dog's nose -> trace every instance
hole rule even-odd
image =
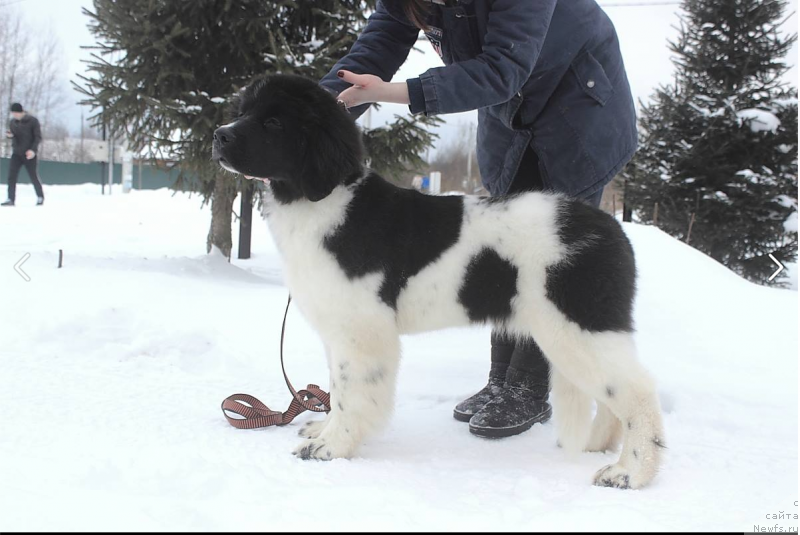
[[[215,131],[213,140],[223,145],[227,144],[233,141],[235,137],[230,127],[220,127]]]

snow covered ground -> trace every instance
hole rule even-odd
[[[651,227],[626,225],[637,254],[640,276],[636,316],[641,358],[658,379],[669,447],[662,472],[651,487],[635,492],[590,486],[594,471],[617,458],[612,454],[584,454],[572,461],[555,445],[554,425],[538,426],[523,435],[499,441],[477,439],[450,416],[454,404],[483,385],[488,369],[488,329],[453,330],[405,338],[396,414],[385,433],[364,444],[357,458],[326,463],[301,461],[290,454],[299,424],[317,415],[303,415],[292,426],[255,431],[236,431],[224,421],[218,405],[228,394],[247,391],[280,411],[289,403],[276,354],[285,296],[277,254],[263,223],[255,226],[253,259],[233,262],[203,253],[210,212],[197,198],[155,190],[100,197],[97,186],[49,187],[46,206],[35,209],[32,188],[23,186],[17,207],[0,212],[0,530],[366,530],[752,530],[754,526],[797,526],[797,520],[773,520],[771,514],[798,514],[798,293],[752,285],[708,258]],[[322,346],[295,309],[288,323],[288,370],[297,387],[312,381],[328,387]],[[11,267],[27,252],[32,255],[23,267],[32,279],[26,283]],[[64,250],[64,269],[56,269],[58,250]]]

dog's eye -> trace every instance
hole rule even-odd
[[[280,120],[274,117],[272,117],[267,119],[263,123],[266,128],[275,128],[275,127],[279,128],[282,126]]]

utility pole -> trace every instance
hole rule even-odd
[[[364,124],[365,130],[370,130],[371,128],[372,118],[372,114],[373,106],[370,104],[366,111],[364,115],[365,115]]]
[[[109,132],[108,149],[108,158],[109,162],[108,173],[108,192],[110,196],[112,193],[112,188],[114,176],[114,170],[115,150],[114,146],[115,142],[113,130]]]
[[[468,153],[467,172],[467,178],[468,189],[467,194],[471,195],[475,193],[476,189],[472,173],[472,162],[476,148],[475,129],[475,125],[471,123],[470,128],[469,143],[470,149]]]
[[[80,145],[81,163],[85,163],[86,160],[85,155],[84,138],[85,140],[84,125],[84,115],[82,110],[81,115],[81,127],[80,132],[81,136],[80,141]]]
[[[105,187],[106,163],[101,161],[101,174],[100,178],[101,188],[101,194],[105,196]],[[102,124],[102,139],[105,143],[107,138],[106,129],[106,124],[104,114],[104,109],[102,116],[103,117]]]

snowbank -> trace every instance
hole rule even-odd
[[[640,276],[636,315],[640,356],[658,380],[669,448],[663,471],[651,487],[635,492],[591,487],[591,475],[616,454],[585,454],[570,460],[555,444],[554,425],[538,426],[523,435],[498,441],[479,440],[451,416],[452,406],[484,384],[488,369],[489,333],[485,328],[453,330],[406,338],[395,417],[386,432],[365,444],[356,459],[321,463],[300,461],[288,453],[300,441],[295,432],[306,416],[290,427],[248,432],[233,429],[223,420],[218,403],[231,392],[249,392],[282,411],[288,401],[277,358],[279,327],[286,296],[277,255],[264,225],[255,226],[253,260],[228,262],[204,251],[209,214],[198,199],[161,190],[100,197],[95,186],[49,188],[47,205],[37,210],[30,186],[22,186],[17,208],[0,211],[0,395],[4,407],[0,432],[0,531],[15,530],[488,530],[752,530],[754,525],[775,525],[766,515],[797,510],[797,292],[753,286],[707,257],[649,226],[625,225],[635,248]],[[314,381],[326,387],[326,367],[320,342],[294,308],[290,314],[287,338],[288,369],[297,386]],[[32,255],[24,267],[32,280],[27,283],[10,268],[25,252]],[[64,249],[65,268],[56,270],[58,249]]]

